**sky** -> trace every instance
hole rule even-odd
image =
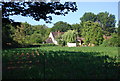
[[[95,14],[97,14],[101,12],[107,12],[111,14],[115,15],[116,19],[116,21],[118,21],[118,2],[76,2],[78,10],[75,12],[69,12],[66,16],[54,15],[48,14],[52,16],[52,21],[51,25],[50,23],[45,23],[45,21],[41,19],[40,21],[36,21],[31,18],[27,17],[19,16],[11,16],[10,18],[16,21],[17,22],[26,22],[32,25],[42,25],[44,24],[50,28],[57,22],[60,21],[66,22],[70,24],[73,24],[80,23],[80,19],[84,14],[86,12],[91,12]],[[116,24],[117,27],[117,22]]]
[[[60,0],[61,2],[68,1],[81,2],[116,2],[120,1],[120,0]],[[49,1],[50,0],[48,0],[48,1]]]

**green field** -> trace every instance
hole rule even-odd
[[[15,49],[3,50],[2,54],[3,56],[3,79],[45,79],[115,79],[119,77],[118,72],[120,69],[120,61],[118,58],[118,49],[120,48],[114,47],[65,47],[51,46],[47,46],[49,47],[45,47],[27,48],[17,48]]]

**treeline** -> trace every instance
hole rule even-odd
[[[116,27],[115,26],[116,23],[115,16],[116,15],[110,14],[107,12],[101,12],[97,14],[95,14],[91,12],[88,12],[84,14],[80,19],[80,23],[77,24],[73,24],[71,25],[66,22],[60,21],[54,24],[53,28],[52,26],[52,31],[56,32],[55,31],[67,32],[69,33],[64,33],[67,35],[63,35],[57,38],[59,39],[56,40],[60,41],[59,43],[63,45],[65,45],[66,42],[71,41],[72,43],[71,39],[77,39],[73,36],[85,38],[84,43],[85,45],[89,45],[93,44],[98,46],[102,45],[100,46],[120,46],[118,37],[118,28]],[[107,40],[103,38],[103,34],[105,36],[110,36],[113,37]],[[77,36],[73,34],[72,36],[72,32],[76,32]],[[74,31],[69,31],[69,30],[73,30]],[[64,40],[65,39],[67,40]]]
[[[44,42],[47,38],[50,32],[50,28],[49,28],[45,25],[37,25],[33,26],[25,22],[26,23],[3,23],[2,30],[2,46],[3,48],[12,47],[12,48],[15,47],[25,47],[31,45],[37,45]]]
[[[62,32],[66,32],[68,31],[70,33],[66,33],[66,34],[64,37],[65,41],[63,41],[60,40],[63,39],[64,38],[59,37],[58,36],[59,41],[65,45],[65,42],[66,40],[66,42],[70,41],[74,41],[75,42],[74,40],[70,40],[75,38],[74,37],[74,36],[79,37],[85,38],[84,42],[86,45],[91,44],[107,46],[117,46],[118,44],[118,29],[119,28],[115,27],[116,20],[115,19],[115,15],[110,14],[107,12],[101,12],[97,14],[91,13],[93,12],[87,12],[89,13],[85,13],[80,19],[80,23],[72,24],[72,25],[66,22],[60,21],[55,23],[53,27],[51,28],[50,28],[45,25],[38,25],[34,26],[29,24],[25,22],[26,23],[15,22],[8,20],[7,20],[3,18],[2,21],[3,21],[2,26],[2,47],[5,48],[10,46],[13,47],[24,47],[30,45],[38,45],[42,43],[47,39],[50,32],[54,32],[58,31]],[[113,38],[109,40],[105,40],[103,39],[103,35],[108,36],[112,36]],[[71,31],[71,32],[68,30],[73,30],[77,33],[72,34],[73,31]],[[77,34],[77,35],[73,35],[75,34]],[[67,34],[71,34],[69,35],[68,35]],[[72,38],[70,38],[71,36]]]
[[[52,31],[57,31],[66,32],[68,30],[72,30],[70,29],[75,30],[77,30],[79,33],[82,27],[83,29],[83,23],[88,21],[97,22],[99,23],[101,28],[102,28],[104,34],[108,36],[112,35],[110,34],[116,32],[117,32],[117,28],[115,26],[116,22],[115,17],[116,16],[107,12],[101,12],[97,14],[95,14],[91,12],[86,12],[80,19],[80,23],[71,25],[66,22],[62,22],[62,21],[55,23],[52,29]]]

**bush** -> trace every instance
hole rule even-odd
[[[76,42],[76,38],[78,33],[77,34],[76,30],[69,30],[63,34],[62,37],[65,42],[74,43]]]
[[[120,45],[118,38],[119,37],[112,37],[111,39],[105,40],[103,42],[101,46],[108,47],[106,46],[115,47],[119,47]]]
[[[66,44],[66,42],[64,41],[62,36],[64,35],[60,35],[56,37],[56,41],[57,40],[59,45],[61,46],[65,46]]]
[[[66,42],[62,40],[58,40],[58,44],[61,46],[65,46],[66,44]]]

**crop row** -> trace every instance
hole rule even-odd
[[[60,50],[36,49],[16,49],[14,50],[5,50],[2,52],[3,60],[3,78],[9,79],[10,78],[19,79],[23,78],[24,79],[61,79],[70,79],[79,78],[77,79],[84,78],[107,78],[113,77],[116,78],[119,76],[117,75],[119,68],[119,63],[116,63],[116,59],[114,58],[112,58],[107,55],[101,56],[101,53],[103,52],[89,52],[71,51],[64,50]]]

